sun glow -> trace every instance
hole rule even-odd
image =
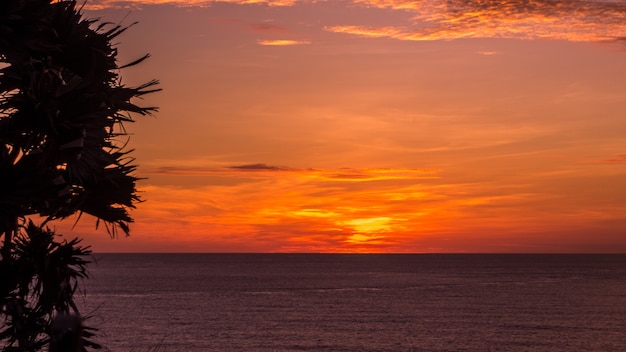
[[[384,232],[388,232],[392,231],[392,226],[390,225],[391,217],[378,217],[374,218],[356,219],[344,221],[342,224],[348,226],[352,228],[357,232],[361,234],[365,233],[374,234]]]
[[[140,23],[123,35],[118,51],[133,61],[136,51],[152,53],[145,70],[129,70],[131,80],[160,78],[166,88],[149,103],[162,108],[156,119],[138,119],[129,148],[136,148],[140,196],[147,201],[137,205],[130,239],[110,243],[107,236],[89,236],[96,251],[333,252],[577,252],[626,250],[624,125],[626,113],[624,55],[626,40],[626,5],[623,1],[497,0],[361,0],[339,1],[271,0],[89,0],[84,7],[91,17],[109,18],[114,23]],[[76,228],[89,234],[93,224],[82,220]]]

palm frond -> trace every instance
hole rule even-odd
[[[127,209],[140,199],[135,194],[135,168],[122,161],[126,154],[119,152],[124,146],[116,146],[114,138],[126,134],[123,124],[133,122],[132,115],[151,115],[159,109],[153,106],[142,106],[135,103],[135,99],[160,90],[157,79],[135,87],[122,85],[118,72],[122,68],[136,65],[149,58],[149,53],[125,65],[117,65],[117,50],[110,42],[136,23],[127,26],[83,18],[74,1],[24,0],[2,1],[0,19],[0,60],[9,65],[0,70],[0,108],[4,115],[0,120],[0,143],[23,155],[13,173],[12,183],[5,182],[6,189],[22,189],[21,193],[9,192],[0,201],[0,208],[18,205],[24,215],[37,213],[54,218],[64,218],[76,211],[84,211],[121,228],[127,234],[129,217]],[[64,181],[63,192],[55,188],[46,179],[57,179],[60,175]],[[102,189],[112,190],[112,184],[131,194],[125,196],[119,191],[107,195]],[[4,162],[5,168],[14,167],[14,163]],[[47,172],[32,173],[35,168]]]

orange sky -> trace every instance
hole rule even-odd
[[[159,78],[164,90],[146,99],[162,108],[156,118],[142,118],[130,128],[139,170],[141,196],[145,199],[132,214],[135,219],[130,237],[111,240],[103,230],[94,230],[94,220],[84,217],[73,231],[99,252],[559,252],[626,252],[626,5],[622,1],[368,0],[340,1],[300,1],[101,0],[87,2],[86,16],[122,23],[140,22],[120,38],[121,60],[130,61],[148,51],[153,57],[140,66],[122,71],[125,82],[136,83]],[[70,221],[54,225],[69,234]]]

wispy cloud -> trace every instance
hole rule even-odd
[[[356,169],[352,168],[322,169],[282,167],[259,163],[210,168],[172,166],[142,171],[149,176],[157,174],[169,177],[178,177],[181,185],[187,177],[213,177],[246,178],[246,182],[206,185],[187,189],[179,185],[151,185],[142,187],[141,191],[150,202],[141,205],[137,220],[139,232],[153,232],[152,227],[168,227],[168,232],[185,231],[186,237],[200,242],[207,232],[214,238],[226,235],[221,241],[230,242],[233,236],[242,236],[251,241],[272,241],[272,251],[337,251],[344,252],[367,251],[384,251],[397,240],[390,234],[407,232],[407,225],[428,212],[418,203],[428,203],[432,193],[426,190],[428,182],[439,177],[435,171],[415,169]]]
[[[153,243],[176,243],[172,250],[193,251],[342,252],[446,252],[479,250],[502,251],[537,250],[541,244],[540,234],[545,234],[545,246],[556,238],[549,231],[580,233],[598,228],[596,222],[623,219],[623,213],[619,209],[603,207],[601,203],[581,208],[576,200],[563,205],[563,200],[549,187],[542,192],[526,184],[501,184],[485,182],[456,182],[430,170],[383,168],[362,168],[324,169],[280,167],[262,163],[241,163],[216,167],[169,166],[159,169],[148,179],[153,184],[141,184],[139,191],[148,202],[139,204],[133,215],[136,221],[131,239]],[[214,183],[208,182],[192,187],[182,187],[189,178],[208,177],[245,178],[243,182]],[[177,182],[159,185],[158,177],[175,177]],[[111,244],[98,244],[104,248],[111,248]],[[87,226],[83,220],[80,226],[88,231]],[[614,159],[621,160],[626,156],[620,155]]]
[[[317,169],[309,168],[305,169],[282,166],[269,165],[264,163],[255,163],[251,164],[246,164],[215,167],[181,166],[162,166],[154,168],[148,168],[142,169],[142,173],[149,174],[188,176],[217,176],[226,175],[233,176],[244,175],[248,178],[253,177],[265,178],[274,176],[268,176],[268,172],[276,172],[297,174],[304,179],[330,180],[344,182],[356,181],[356,182],[380,180],[418,179],[438,177],[438,171],[425,169],[399,169],[377,168],[358,169],[352,168],[328,169]]]
[[[310,41],[300,40],[275,39],[273,40],[259,40],[256,42],[260,45],[267,46],[289,46],[302,45],[306,45],[311,43]]]
[[[167,4],[185,7],[193,6],[204,7],[217,3],[228,3],[244,5],[259,4],[278,7],[291,6],[295,4],[298,0],[90,0],[85,6],[86,9],[95,10],[106,8],[129,8],[140,7],[144,5],[154,5]]]
[[[327,31],[350,34],[365,37],[378,38],[382,37],[414,41],[447,40],[462,38],[504,38],[527,39],[551,39],[573,41],[623,41],[626,36],[626,5],[623,1],[593,0],[434,0],[425,1],[404,0],[355,0],[346,2],[346,6],[358,5],[373,9],[390,10],[409,14],[410,19],[390,26],[375,26],[367,22],[360,25],[344,25],[340,24],[326,27]],[[140,7],[144,5],[169,4],[184,7],[192,6],[205,7],[220,3],[226,3],[244,5],[260,5],[272,7],[286,7],[300,5],[317,6],[315,0],[93,0],[86,4],[86,9],[100,9],[110,7]],[[310,43],[305,41],[277,40],[258,41],[262,45],[296,45]],[[253,28],[259,31],[273,31],[282,30],[281,26],[265,25],[258,25]],[[352,19],[358,21],[359,17]]]
[[[546,201],[543,197],[530,193],[523,188],[501,188],[470,183],[448,184],[437,171],[417,169],[371,168],[350,168],[330,169],[298,168],[260,163],[243,164],[204,168],[183,166],[154,169],[151,173],[171,177],[178,177],[178,181],[171,185],[149,185],[141,188],[142,194],[151,201],[139,205],[136,230],[140,233],[158,233],[167,227],[167,233],[185,233],[186,240],[198,243],[212,241],[235,247],[245,243],[259,249],[270,251],[396,252],[421,250],[410,244],[425,236],[443,236],[455,231],[483,233],[488,226],[494,233],[518,223],[520,227],[534,226],[527,215],[514,210],[517,205]],[[190,188],[180,186],[187,178],[196,176],[246,179],[242,182],[216,183]],[[506,220],[496,217],[504,208],[507,212]]]
[[[425,41],[430,40],[446,40],[462,38],[505,38],[528,39],[553,39],[573,41],[598,41],[617,40],[626,34],[626,4],[622,2],[571,0],[537,0],[533,1],[515,0],[443,0],[421,1],[399,0],[356,0],[355,2],[369,7],[390,9],[406,11],[413,14],[412,23],[383,27],[365,25],[331,26],[326,30],[339,33],[346,33],[366,37],[385,37],[403,40]]]
[[[252,164],[240,165],[232,166],[228,167],[231,169],[242,170],[252,170],[256,171],[260,170],[271,171],[279,171],[288,170],[287,168],[283,167],[269,165],[261,163],[257,163],[259,164]]]

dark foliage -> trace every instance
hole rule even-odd
[[[2,279],[0,290],[3,299],[2,314],[6,317],[5,325],[0,332],[0,340],[6,341],[5,351],[39,351],[56,336],[51,330],[54,320],[61,316],[79,313],[74,298],[80,280],[87,277],[86,265],[90,262],[86,259],[91,253],[89,247],[83,247],[78,239],[59,241],[55,240],[56,235],[49,229],[44,229],[31,222],[19,231],[14,243],[12,256],[13,260],[0,262]],[[93,335],[92,329],[84,326],[80,333],[80,351],[86,351],[86,347],[100,348],[100,345],[89,340]]]
[[[16,217],[37,214],[53,219],[64,218],[78,211],[90,214],[111,225],[112,235],[118,227],[127,234],[132,220],[127,211],[138,199],[135,190],[136,177],[132,176],[135,167],[119,139],[124,133],[121,123],[132,122],[130,113],[149,114],[156,108],[136,106],[130,99],[155,91],[156,80],[137,87],[127,87],[120,83],[116,58],[117,51],[110,43],[127,28],[81,17],[74,0],[51,3],[47,0],[6,0],[0,4],[0,60],[8,65],[0,69],[0,174],[2,178],[0,185],[0,228],[4,232],[14,230]],[[144,57],[130,64],[137,64],[148,56]]]
[[[3,351],[38,351],[48,344],[52,349],[67,345],[71,339],[55,335],[55,329],[73,323],[72,316],[80,317],[73,299],[78,279],[86,277],[84,256],[90,253],[88,248],[81,247],[78,240],[57,242],[54,233],[43,226],[51,220],[62,219],[76,213],[87,213],[104,222],[112,237],[119,228],[128,236],[131,218],[128,212],[139,199],[136,192],[133,160],[125,146],[123,123],[132,122],[132,114],[150,115],[157,108],[137,106],[132,100],[158,90],[156,80],[136,87],[122,85],[118,69],[143,62],[147,55],[121,67],[117,62],[117,51],[111,42],[128,27],[83,18],[75,0],[1,0],[0,5],[0,235],[3,239],[0,251],[0,314],[5,323],[0,329],[0,341],[6,342]],[[80,325],[80,349],[100,347],[89,341],[91,330]],[[39,227],[26,219],[31,215],[43,216],[46,220]]]

